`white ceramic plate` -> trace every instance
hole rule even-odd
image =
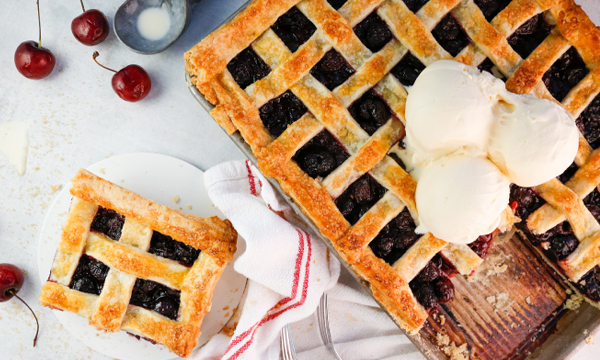
[[[194,166],[175,158],[163,155],[147,153],[135,153],[111,157],[88,167],[88,170],[110,181],[156,202],[202,217],[215,216],[223,217],[219,210],[213,206],[205,190],[203,172]],[[72,335],[91,348],[110,357],[129,360],[164,360],[176,357],[161,345],[154,345],[147,341],[137,339],[124,332],[112,333],[100,332],[88,324],[87,320],[72,313],[53,310],[56,316]],[[201,327],[202,334],[199,340],[199,346],[203,345],[213,336],[222,330],[239,304],[247,282],[247,278],[235,272],[230,264],[225,270],[215,289],[212,301],[212,309],[205,317]],[[39,273],[42,283],[47,280],[61,232],[71,202],[70,184],[66,184],[54,201],[47,214],[40,234],[38,261]],[[244,251],[244,241],[238,238],[238,250],[235,258]],[[174,202],[175,197],[179,197],[179,203]]]

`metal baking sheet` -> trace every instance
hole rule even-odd
[[[600,329],[600,310],[583,301],[580,305],[576,295],[566,281],[544,261],[526,239],[517,232],[496,237],[494,248],[486,260],[472,277],[455,276],[452,280],[456,289],[455,301],[441,305],[439,314],[430,317],[421,331],[416,335],[406,335],[427,359],[438,360],[452,358],[452,353],[463,344],[468,344],[470,358],[486,360],[510,360],[533,359],[544,360],[567,359],[576,353],[586,340]],[[317,237],[323,241],[368,293],[372,295],[369,284],[356,275],[349,264],[339,257],[331,242],[320,234],[318,229],[299,208],[292,199],[285,194],[275,179],[267,178],[271,184],[296,212]],[[256,159],[241,134],[237,132],[229,137],[250,160],[256,163]],[[186,80],[191,93],[207,112],[214,108],[191,83],[190,77],[186,73]],[[246,7],[247,2],[223,23],[228,22]],[[577,310],[568,310],[575,306]]]

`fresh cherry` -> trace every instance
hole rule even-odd
[[[37,43],[33,41],[26,41],[20,44],[16,50],[14,57],[14,61],[17,69],[22,75],[30,79],[43,79],[51,73],[55,65],[55,57],[51,51],[42,47],[41,44],[41,25],[39,5],[39,0],[37,2],[38,21],[39,33],[39,40]]]
[[[24,280],[23,274],[19,268],[10,264],[0,264],[0,302],[6,302],[14,297],[21,301],[31,312],[35,319],[37,326],[36,334],[32,344],[35,347],[39,331],[39,323],[36,315],[26,302],[19,297],[17,293],[22,287]]]
[[[112,86],[118,96],[127,101],[136,102],[145,98],[151,90],[151,81],[149,76],[145,70],[139,65],[129,65],[125,67],[118,72],[105,66],[100,64],[96,59],[99,55],[99,52],[94,52],[93,57],[94,61],[100,66],[105,69],[114,72],[115,74],[112,79]]]
[[[94,9],[86,11],[82,0],[80,0],[83,11],[84,12],[72,21],[71,28],[73,34],[76,39],[83,44],[89,46],[97,45],[105,40],[109,33],[109,25],[105,16],[101,11]]]

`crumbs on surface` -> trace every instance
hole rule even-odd
[[[494,296],[494,295],[488,297],[487,296],[486,301],[495,307],[495,311],[504,311],[508,310],[514,301],[509,297],[508,293],[504,292],[502,292]]]
[[[505,273],[508,269],[507,263],[510,263],[512,255],[507,255],[502,252],[498,251],[492,251],[492,252],[485,261],[477,267],[473,275],[469,276],[467,279],[468,282],[480,282],[484,284],[489,286],[491,277],[500,275]]]
[[[445,354],[449,356],[451,360],[466,360],[470,359],[470,357],[467,346],[467,343],[457,346],[455,342],[450,342],[449,336],[441,333],[437,333],[436,338],[437,343],[440,348]]]
[[[58,184],[51,187],[51,194],[53,194],[63,186],[60,184]]]
[[[564,304],[564,308],[570,310],[575,310],[579,309],[581,305],[584,300],[583,296],[577,293],[570,292],[566,292],[570,295],[567,299]]]
[[[188,205],[187,208],[190,210],[192,210],[192,205]]]
[[[172,201],[177,204],[179,203],[180,199],[181,198],[177,195],[175,195],[172,197]]]
[[[223,328],[223,333],[228,336],[231,337],[232,337],[235,331],[235,327],[230,327],[226,326],[224,327]]]
[[[531,305],[532,304],[531,299],[531,298],[529,295],[525,300],[528,305]]]
[[[591,336],[588,336],[585,340],[586,344],[591,345],[593,344],[595,339],[594,338],[594,337],[590,335]]]

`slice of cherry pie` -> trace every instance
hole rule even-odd
[[[505,80],[510,91],[558,100],[576,116],[583,111],[600,91],[597,66],[600,60],[599,32],[581,9],[570,0],[255,0],[237,16],[186,53],[186,69],[194,85],[215,106],[210,115],[230,134],[238,131],[251,148],[263,173],[276,179],[284,190],[300,207],[360,277],[369,283],[374,295],[401,327],[410,332],[418,331],[436,304],[451,300],[453,292],[449,278],[456,273],[468,275],[478,266],[489,249],[492,233],[469,245],[449,244],[428,234],[421,236],[414,234],[417,211],[414,198],[416,184],[399,160],[407,89],[425,67],[440,59],[454,59],[490,72]],[[575,163],[583,169],[571,181],[582,180],[573,191],[558,183],[559,194],[543,184],[538,191],[552,204],[541,210],[556,213],[557,224],[563,221],[566,212],[586,229],[575,233],[584,237],[594,236],[598,223],[583,212],[582,203],[574,194],[587,195],[599,182],[590,173],[598,173],[591,147],[583,140]],[[578,274],[596,264],[600,251],[595,240],[584,241],[573,256],[571,273]],[[508,208],[504,215],[504,230],[514,222],[513,213]],[[563,195],[569,195],[570,203],[560,204]]]
[[[39,300],[41,304],[56,309],[73,312],[87,318],[90,324],[101,330],[113,332],[120,330],[163,344],[178,356],[187,357],[197,344],[203,317],[210,309],[213,290],[222,272],[236,251],[237,234],[228,221],[213,217],[204,219],[160,205],[98,177],[85,170],[80,170],[72,181],[71,193],[74,197],[66,220],[48,281],[43,286]]]

